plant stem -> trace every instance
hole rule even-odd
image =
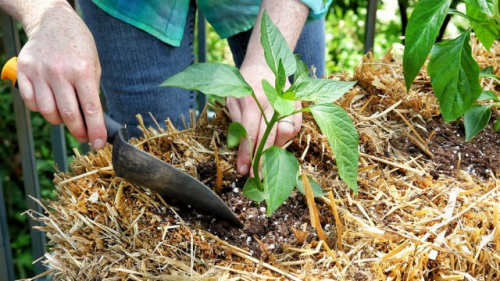
[[[296,110],[291,113],[287,115],[280,116],[277,120],[278,121],[280,121],[288,117],[298,113],[308,112],[309,110],[309,108],[307,107],[305,108],[301,108],[303,109]]]
[[[254,160],[252,166],[254,174],[254,177],[258,178],[259,176],[259,166],[261,157],[263,153],[264,147],[267,140],[271,131],[276,123],[278,122],[279,118],[279,114],[275,111],[271,119],[267,125],[267,126],[262,138],[256,151]],[[261,191],[263,191],[263,187],[261,182],[262,181],[258,180],[256,182],[258,183],[257,188]]]
[[[465,18],[480,25],[481,25],[487,30],[494,36],[497,37],[498,35],[495,31],[490,28],[485,22],[482,22],[457,10],[455,9],[449,9],[448,14],[455,15],[457,15]]]
[[[494,130],[495,132],[499,132],[500,130],[500,118],[497,118],[496,123],[494,125]]]
[[[269,122],[267,118],[264,110],[258,99],[253,91],[251,91],[251,95],[252,97],[255,101],[258,106],[260,111],[261,111],[262,115],[267,126],[269,126]]]

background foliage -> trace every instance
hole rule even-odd
[[[0,138],[0,179],[3,184],[7,210],[10,235],[17,279],[33,276],[32,258],[27,216],[21,214],[26,208],[25,198],[22,188],[22,174],[20,165],[21,161],[15,127],[15,122],[9,85],[3,82],[0,86]],[[367,10],[368,0],[335,0],[326,16],[327,64],[327,74],[342,71],[353,72],[354,68],[363,56],[365,25]],[[406,7],[413,5],[413,1],[405,0],[383,0],[379,2],[374,52],[376,57],[380,57],[391,48],[394,43],[401,43],[402,25],[406,21],[401,19],[400,6]],[[32,113],[32,120],[39,178],[42,189],[42,197],[47,198],[53,196],[52,191],[53,187],[52,180],[54,174],[50,136],[50,125],[38,114]],[[231,63],[232,58],[226,41],[222,41],[212,29],[207,27],[207,61]],[[67,134],[68,153],[78,144]],[[6,59],[3,54],[0,58],[0,63],[4,63]]]

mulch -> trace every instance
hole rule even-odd
[[[42,222],[52,247],[43,260],[57,280],[171,280],[231,280],[238,278],[245,280],[326,280],[495,280],[500,278],[500,186],[499,139],[490,126],[470,143],[464,143],[463,130],[460,124],[445,124],[440,121],[438,104],[433,94],[426,71],[422,70],[410,92],[406,92],[402,72],[401,59],[390,54],[376,61],[370,54],[360,63],[352,79],[341,73],[330,79],[358,80],[358,85],[337,102],[348,111],[360,135],[360,155],[358,180],[359,194],[355,195],[338,177],[334,155],[310,115],[305,114],[302,131],[285,146],[300,159],[301,170],[321,185],[327,195],[314,200],[296,192],[269,219],[265,215],[265,206],[250,201],[241,195],[245,179],[234,171],[236,151],[226,148],[225,137],[229,120],[226,109],[215,106],[215,119],[209,120],[205,111],[199,120],[190,115],[188,130],[176,131],[167,119],[168,130],[141,127],[145,135],[144,139],[132,141],[136,146],[198,178],[208,186],[222,190],[222,197],[245,224],[239,228],[166,199],[140,186],[133,185],[115,176],[111,165],[111,146],[89,155],[81,155],[77,152],[69,173],[55,175],[56,199],[40,203],[47,209],[44,214],[27,211]],[[474,53],[483,68],[491,64],[499,74],[500,45],[494,45],[488,53],[477,42],[473,44]],[[495,80],[485,78],[481,82],[487,88],[498,93],[499,86]]]

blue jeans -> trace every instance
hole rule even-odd
[[[196,6],[192,0],[184,35],[180,47],[174,47],[160,41],[151,35],[111,16],[99,8],[89,0],[80,0],[79,4],[83,14],[83,18],[93,35],[95,39],[102,69],[101,88],[106,98],[106,105],[109,115],[118,122],[127,125],[132,136],[139,136],[143,134],[137,129],[138,122],[135,116],[141,114],[147,126],[155,126],[149,114],[150,112],[161,125],[169,117],[176,128],[183,128],[182,116],[189,117],[189,109],[195,108],[195,95],[193,91],[170,87],[158,87],[161,83],[169,77],[183,70],[194,62],[193,43]],[[321,78],[324,74],[325,62],[325,51],[324,20],[318,20],[305,25],[295,50],[309,66],[315,65],[316,71],[316,76]],[[251,30],[227,38],[234,58],[236,66],[240,66],[244,58]]]

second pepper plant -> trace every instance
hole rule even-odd
[[[265,118],[264,110],[260,104],[253,90],[234,66],[218,63],[201,63],[191,65],[182,72],[171,77],[164,82],[161,86],[171,86],[200,91],[206,94],[222,97],[230,96],[240,98],[250,95],[258,105],[263,115],[267,126],[264,134],[253,155],[252,166],[254,177],[248,178],[243,190],[245,196],[257,202],[266,201],[268,217],[288,198],[295,187],[301,188],[301,184],[298,180],[299,162],[293,154],[275,145],[264,150],[266,141],[273,127],[281,120],[296,113],[310,112],[319,127],[328,140],[334,154],[340,178],[357,194],[358,150],[359,136],[349,116],[343,108],[333,103],[353,87],[356,82],[340,81],[310,78],[307,66],[298,56],[293,54],[279,30],[272,22],[268,14],[264,11],[261,22],[261,42],[264,52],[266,63],[275,75],[275,81],[262,80],[264,92],[275,113],[269,118]],[[246,131],[241,124],[234,122],[228,128],[228,147],[237,147],[241,138],[246,137]],[[300,109],[295,109],[294,101],[302,101],[313,102],[310,106]],[[294,76],[290,87],[285,88],[286,78]],[[321,194],[321,188],[313,182],[316,196]],[[259,164],[262,160],[261,169],[262,179],[259,178]]]
[[[462,1],[442,0],[422,0],[417,3],[408,22],[405,39],[406,43],[403,60],[404,76],[408,92],[429,55],[427,71],[431,79],[431,84],[438,101],[442,117],[446,123],[454,121],[463,116],[466,142],[470,140],[487,126],[492,114],[492,107],[498,107],[499,103],[490,104],[491,101],[498,102],[498,96],[491,91],[483,90],[480,83],[481,78],[498,80],[500,76],[495,74],[492,65],[481,69],[473,54],[471,44],[471,32],[474,31],[476,37],[485,49],[489,51],[493,44],[500,36],[500,0],[466,0]],[[447,15],[456,15],[468,20],[472,26],[455,38],[436,43],[435,42]],[[465,3],[465,14],[452,8],[452,3]],[[494,126],[495,131],[500,131],[500,120],[498,117]],[[489,105],[483,105],[486,101]]]

